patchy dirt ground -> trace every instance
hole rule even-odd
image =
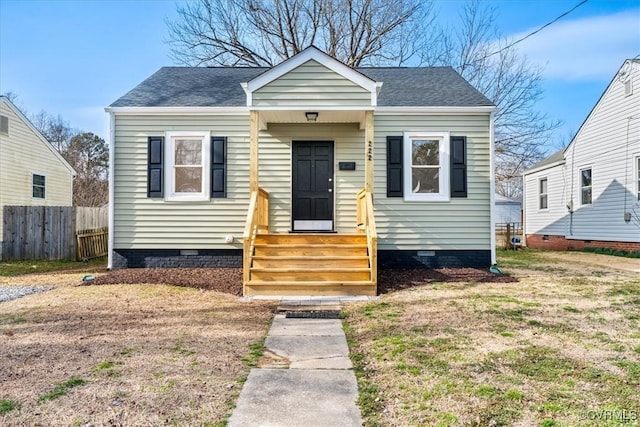
[[[239,296],[242,296],[242,270],[235,268],[163,268],[143,269],[126,269],[116,270],[100,276],[93,281],[86,283],[90,285],[120,284],[128,283],[133,284],[151,283],[156,284],[168,284],[208,290],[213,290]],[[383,294],[415,286],[438,282],[508,283],[516,281],[514,277],[496,275],[487,270],[470,268],[461,268],[457,269],[391,269],[379,271],[378,284],[378,293]]]
[[[57,289],[0,304],[0,426],[74,426],[219,425],[229,415],[249,368],[242,360],[251,356],[254,346],[259,346],[268,329],[275,304],[268,302],[242,302],[236,297],[225,293],[180,287],[132,284],[107,286],[77,286],[83,274],[56,273],[52,275],[28,275],[5,279],[11,283],[55,284]],[[70,383],[79,383],[85,381],[72,388],[64,387]]]
[[[346,305],[345,327],[360,386],[360,402],[365,418],[365,426],[391,425],[496,426],[549,426],[640,425],[640,332],[640,274],[617,268],[637,260],[602,256],[603,263],[595,263],[592,254],[519,251],[500,253],[499,265],[518,279],[517,283],[433,283],[384,294],[378,301]]]

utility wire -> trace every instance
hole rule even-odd
[[[494,52],[489,54],[478,60],[480,61],[500,53],[508,49],[538,33],[571,13],[584,4],[588,2],[588,0],[583,0],[571,9],[565,12],[553,20],[549,22],[532,32],[521,38],[498,50]]]

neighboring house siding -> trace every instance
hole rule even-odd
[[[489,114],[479,115],[417,115],[411,116],[389,115],[375,115],[375,195],[374,199],[376,222],[379,239],[378,248],[382,250],[398,249],[403,250],[489,250],[491,241],[490,188],[490,156]],[[406,202],[401,198],[386,198],[386,137],[400,135],[407,131],[417,131],[448,132],[452,135],[467,136],[467,156],[468,198],[453,198],[447,202]]]
[[[566,196],[568,191],[564,165],[558,165],[526,176],[524,181],[525,191],[525,234],[538,234],[545,235],[564,236],[568,232],[567,209],[567,200]],[[548,209],[539,209],[539,181],[543,178],[547,178],[547,201]]]
[[[9,134],[0,133],[0,243],[3,239],[3,206],[11,205],[30,206],[72,206],[72,175],[69,170],[51,150],[11,108],[7,106],[4,102],[0,102],[0,114],[7,117],[9,122]],[[46,176],[45,198],[32,198],[32,177],[33,173]]]
[[[640,205],[637,199],[636,168],[634,161],[640,154],[640,119],[636,116],[640,110],[640,66],[637,62],[632,65],[631,77],[634,86],[633,95],[625,96],[625,86],[616,75],[564,154],[566,164],[546,171],[525,174],[526,196],[526,234],[561,235],[570,240],[587,240],[607,242],[640,242]],[[547,173],[556,175],[554,188],[550,177],[549,186],[549,198],[550,212],[537,212],[537,178]],[[592,172],[592,204],[581,205],[580,170],[590,168]],[[632,213],[631,221],[624,222],[624,212]],[[573,204],[573,213],[568,213],[567,204]]]
[[[253,92],[253,107],[298,106],[303,105],[308,108],[327,106],[371,106],[371,96],[370,92],[315,61],[310,60],[261,88]],[[317,90],[321,87],[322,91]]]

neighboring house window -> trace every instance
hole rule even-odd
[[[640,201],[640,156],[636,158],[636,169],[637,187],[637,200]]]
[[[413,132],[404,132],[404,159],[405,163],[404,174],[404,198],[408,201],[449,201],[449,133]]]
[[[34,198],[45,199],[46,176],[42,175],[34,174],[32,176],[32,197]]]
[[[592,204],[592,168],[580,170],[581,190],[581,205]]]
[[[633,81],[631,77],[629,77],[627,81],[626,80],[624,84],[625,92],[625,96],[631,96],[633,93]]]
[[[547,209],[548,207],[548,180],[545,176],[545,178],[541,178],[539,181],[539,208],[542,209]]]
[[[0,116],[0,133],[8,134],[9,132],[9,121],[7,116],[1,115]]]
[[[166,199],[178,201],[196,201],[209,200],[210,176],[209,170],[210,144],[208,132],[167,132],[166,153],[167,166],[166,173]]]

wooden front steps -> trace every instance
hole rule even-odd
[[[254,244],[248,283],[244,285],[244,295],[333,295],[337,296],[352,295],[376,295],[376,286],[371,276],[370,258],[367,247],[367,238],[365,234],[277,234],[257,233]]]

